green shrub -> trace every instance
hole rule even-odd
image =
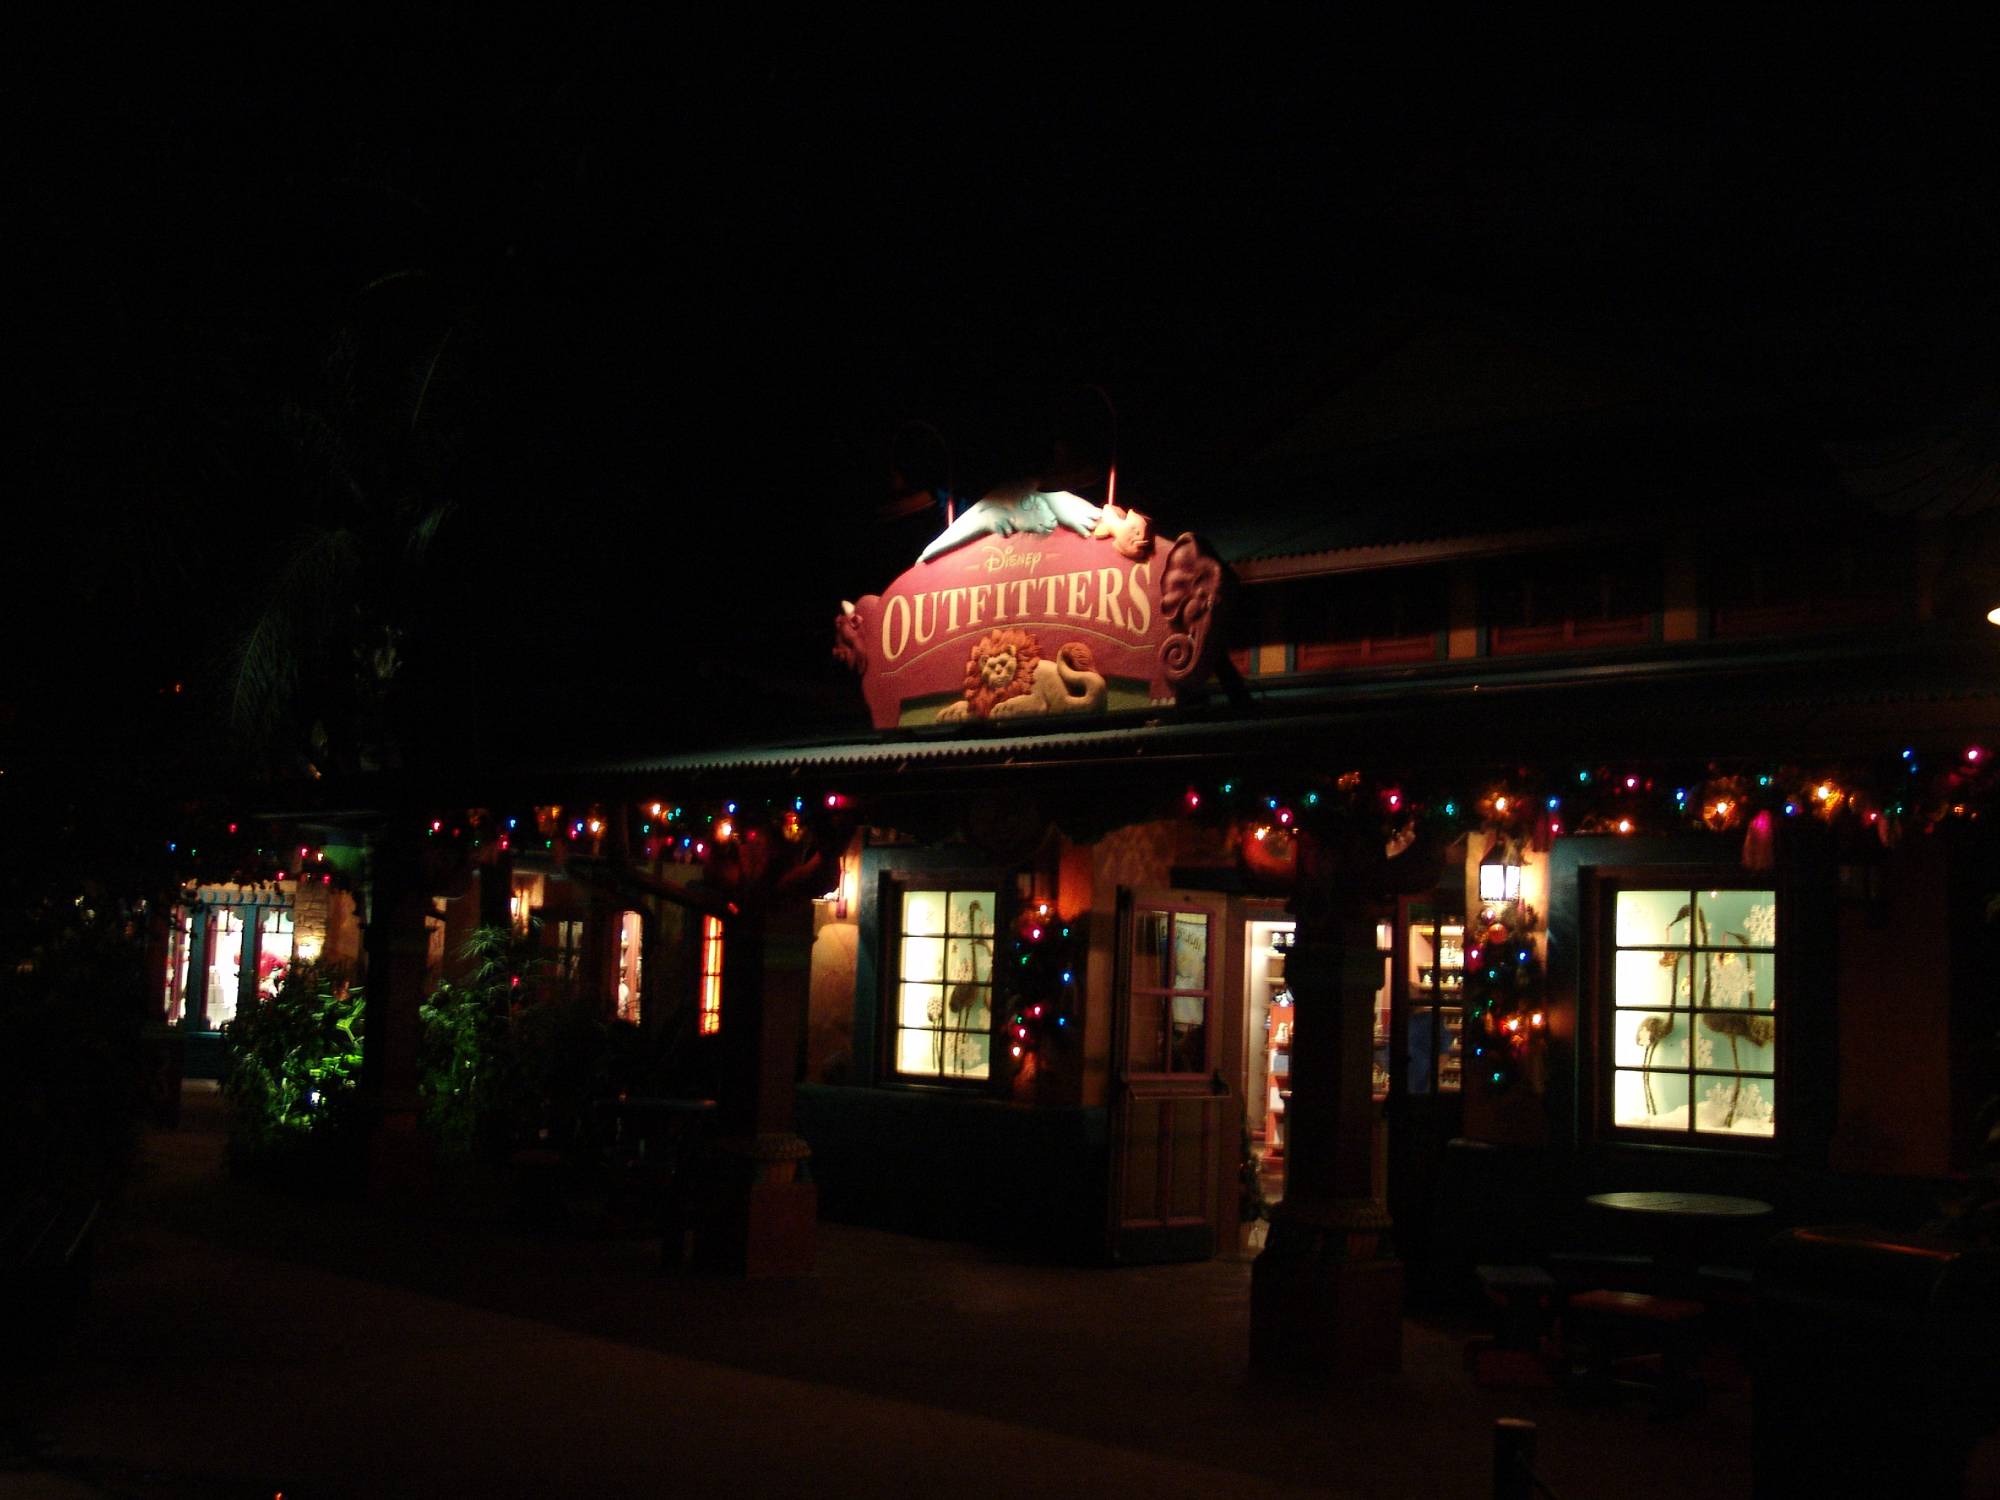
[[[659,1092],[656,1066],[638,1026],[603,1020],[591,1001],[560,995],[523,1002],[521,997],[543,990],[539,950],[501,928],[480,928],[469,937],[462,952],[471,970],[461,982],[441,984],[421,1009],[420,1087],[425,1122],[442,1153],[496,1157],[516,1146],[536,1144],[567,1150],[586,1144],[589,1103],[627,1091]]]
[[[421,1007],[420,1088],[425,1122],[441,1150],[449,1154],[491,1154],[505,1149],[514,1132],[513,1116],[518,1113],[519,1073],[509,1042],[509,1007],[532,954],[503,928],[483,926],[469,936],[462,951],[472,967],[462,984],[442,984]]]
[[[362,989],[331,968],[303,965],[289,973],[274,996],[243,1011],[224,1028],[225,1061],[223,1091],[231,1107],[231,1155],[239,1166],[291,1164],[311,1157],[329,1159],[358,1140],[364,999]]]

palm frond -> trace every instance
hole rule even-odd
[[[410,527],[405,547],[406,560],[413,566],[421,564],[437,536],[456,508],[451,500],[439,500],[430,503],[418,513]]]

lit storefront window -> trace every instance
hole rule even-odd
[[[204,887],[176,912],[163,976],[162,1011],[167,1022],[191,1024],[198,1029],[216,1030],[233,1020],[247,1000],[273,998],[293,965],[298,944],[295,915],[288,894],[274,897],[272,891],[230,886]]]
[[[720,919],[711,916],[703,918],[701,958],[699,1032],[703,1035],[719,1034],[721,1023],[723,942],[723,927]]]
[[[643,952],[643,919],[638,911],[628,910],[621,913],[619,921],[618,976],[616,999],[616,1018],[622,1021],[637,1023],[641,1020],[641,971]]]
[[[1702,1135],[1774,1137],[1776,1112],[1777,900],[1772,890],[1698,889],[1621,890],[1616,894],[1608,1042],[1612,1124],[1620,1128]]]
[[[990,1076],[992,976],[996,899],[994,891],[928,890],[903,893],[893,1049],[895,1071],[903,1076],[979,1080]]]
[[[274,997],[289,971],[294,960],[296,943],[294,915],[291,909],[265,909],[261,918],[257,966],[259,996],[265,1000]]]

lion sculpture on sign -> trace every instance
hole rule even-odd
[[[989,630],[973,648],[968,659],[963,697],[939,710],[938,721],[948,722],[979,718],[1006,718],[1059,712],[1102,711],[1107,699],[1107,680],[1095,670],[1094,658],[1087,644],[1072,641],[1059,648],[1054,659],[1042,658],[1038,643],[1028,632],[1012,628]]]

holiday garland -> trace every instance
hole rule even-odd
[[[2000,778],[1983,746],[1973,745],[1948,753],[1908,748],[1892,759],[1816,766],[1712,761],[1697,765],[1584,765],[1567,769],[1515,767],[1471,782],[1425,784],[1422,777],[1355,771],[1258,786],[1241,774],[1185,789],[1179,801],[1182,814],[1242,828],[1244,864],[1254,873],[1282,876],[1295,856],[1297,834],[1378,836],[1391,849],[1427,835],[1444,842],[1479,829],[1541,851],[1563,834],[1636,836],[1698,831],[1736,835],[1746,868],[1769,869],[1786,826],[1817,821],[1856,846],[1892,847],[1909,829],[1929,832],[1958,821],[1977,822],[1992,809]]]
[[[1474,1061],[1471,1072],[1496,1090],[1509,1088],[1529,1072],[1533,1052],[1545,1038],[1543,971],[1536,953],[1536,919],[1531,907],[1511,902],[1483,908],[1473,940],[1466,947],[1463,995],[1467,1009],[1468,1034]]]
[[[1082,971],[1084,945],[1079,928],[1046,902],[1037,902],[1022,911],[1012,938],[1005,991],[1014,1006],[1006,1028],[1007,1057],[1018,1067],[1024,1067],[1053,1039],[1067,1037],[1076,1023],[1078,988],[1077,977]]]

